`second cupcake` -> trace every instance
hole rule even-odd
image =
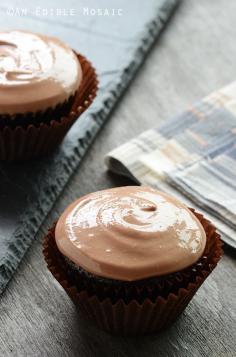
[[[62,140],[66,133],[77,118],[91,103],[96,94],[97,86],[97,81],[94,69],[86,59],[72,50],[65,44],[56,38],[22,31],[9,31],[0,33],[0,160],[24,160],[44,156],[53,150]]]

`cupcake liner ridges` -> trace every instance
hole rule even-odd
[[[149,290],[147,286],[143,297],[144,291],[137,285],[135,293],[127,298],[120,293],[119,287],[114,287],[114,293],[112,297],[106,295],[106,287],[102,290],[100,284],[93,283],[93,287],[92,292],[83,281],[74,283],[70,276],[71,272],[64,258],[57,248],[54,235],[55,225],[49,231],[46,237],[44,238],[43,249],[44,256],[48,267],[52,274],[65,290],[74,303],[92,320],[96,322],[99,327],[113,334],[126,335],[139,335],[157,332],[166,327],[176,320],[186,307],[198,289],[211,272],[216,266],[222,255],[222,244],[219,235],[213,225],[201,215],[192,210],[202,224],[207,234],[207,244],[202,258],[197,263],[181,272],[173,279],[166,276],[167,284],[171,285],[167,295],[162,294],[162,291],[157,289],[156,297],[149,295]],[[156,283],[159,284],[158,278]]]
[[[70,111],[66,116],[62,116],[60,119],[56,118],[60,109],[53,110],[48,110],[47,113],[42,113],[42,117],[49,116],[44,120],[36,125],[30,124],[26,127],[20,125],[16,127],[5,126],[0,129],[0,160],[6,160],[10,161],[15,160],[27,160],[44,156],[48,154],[52,151],[59,145],[70,128],[78,118],[92,103],[96,95],[98,84],[96,73],[94,69],[88,60],[84,56],[77,54],[79,60],[83,71],[83,79],[79,89],[73,98],[73,102]],[[27,115],[23,120],[28,120]],[[33,116],[29,112],[29,116]],[[40,115],[37,114],[37,119]]]

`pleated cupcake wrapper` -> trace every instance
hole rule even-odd
[[[68,267],[63,259],[61,254],[56,246],[54,233],[55,226],[49,230],[48,235],[44,238],[43,249],[44,256],[48,267],[52,274],[61,285],[75,304],[81,310],[102,329],[113,334],[126,335],[142,335],[157,332],[165,328],[177,319],[186,307],[198,289],[211,272],[216,266],[222,255],[222,243],[219,235],[213,225],[201,215],[193,211],[203,225],[207,235],[207,243],[205,251],[206,258],[206,262],[201,268],[196,275],[194,266],[180,274],[184,274],[183,281],[188,277],[188,284],[184,287],[180,287],[176,290],[173,281],[172,291],[165,297],[159,295],[153,300],[148,295],[143,299],[141,303],[136,299],[132,299],[128,302],[121,298],[116,300],[116,295],[119,295],[114,287],[114,298],[103,297],[92,294],[84,288],[80,289],[71,282],[68,271]]]
[[[59,145],[70,128],[79,117],[91,104],[95,98],[98,86],[98,82],[95,70],[90,63],[84,56],[77,54],[79,60],[83,71],[83,78],[79,89],[75,95],[69,114],[56,121],[53,117],[53,108],[51,113],[52,117],[46,123],[41,122],[38,126],[31,124],[26,128],[19,126],[13,128],[6,126],[0,130],[0,160],[27,160],[44,156],[51,152]]]

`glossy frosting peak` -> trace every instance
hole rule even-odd
[[[206,236],[202,225],[189,209],[183,204],[166,194],[147,187],[130,186],[99,191],[80,198],[69,206],[62,215],[57,223],[55,235],[58,248],[61,252],[77,265],[96,275],[119,280],[132,281],[154,276],[159,276],[181,270],[195,263],[203,253],[206,242]]]
[[[0,114],[14,114],[30,112],[43,111],[67,100],[78,88],[82,79],[82,71],[78,59],[72,50],[58,39],[28,32],[18,31],[0,32]]]

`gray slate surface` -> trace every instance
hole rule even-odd
[[[1,27],[5,29],[11,28],[26,29],[56,36],[67,42],[70,46],[85,55],[91,60],[98,72],[100,83],[99,94],[93,105],[73,127],[68,134],[61,147],[50,157],[41,161],[26,163],[0,163],[0,292],[2,292],[15,270],[53,204],[89,147],[98,131],[105,122],[112,108],[128,84],[143,60],[145,55],[166,22],[178,0],[150,0],[144,4],[142,0],[121,0],[115,1],[99,0],[99,8],[123,8],[123,15],[114,17],[92,16],[83,16],[83,7],[98,8],[97,1],[51,1],[41,0],[40,3],[27,0],[23,3],[16,0],[10,0],[0,4],[0,11]],[[37,16],[35,8],[39,6],[49,8],[70,8],[75,9],[75,16]],[[20,9],[27,9],[27,15],[19,14]]]

